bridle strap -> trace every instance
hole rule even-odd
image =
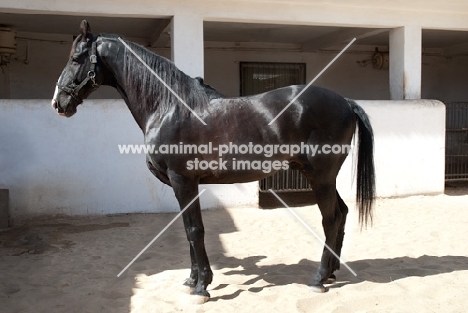
[[[61,85],[57,83],[57,87],[62,90],[68,94],[77,101],[79,102],[79,104],[83,102],[83,99],[79,97],[79,93],[82,88],[91,80],[93,89],[97,89],[100,85],[95,82],[95,74],[96,76],[95,70],[97,62],[97,48],[96,41],[93,41],[91,48],[91,52],[90,59],[91,65],[86,78],[78,85],[72,84],[71,86]]]

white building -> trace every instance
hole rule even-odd
[[[205,81],[228,96],[239,96],[244,84],[253,84],[254,79],[244,75],[243,69],[248,67],[277,69],[278,62],[302,67],[304,81],[309,82],[353,37],[358,40],[314,83],[335,91],[346,97],[358,99],[371,116],[375,131],[376,151],[377,193],[381,196],[439,193],[444,191],[445,127],[445,107],[442,102],[419,99],[436,99],[446,102],[468,102],[468,2],[457,0],[443,2],[432,0],[422,2],[384,1],[252,0],[182,1],[125,1],[99,2],[86,0],[75,2],[3,0],[0,6],[0,24],[17,32],[17,50],[2,67],[0,74],[0,188],[10,189],[10,214],[14,220],[42,214],[101,214],[131,212],[160,212],[177,210],[176,200],[171,190],[160,183],[147,171],[143,155],[120,155],[117,144],[142,143],[142,135],[118,94],[110,88],[100,88],[79,110],[77,115],[68,120],[58,117],[49,106],[57,78],[66,62],[74,35],[78,33],[79,22],[85,18],[90,22],[93,33],[117,33],[173,60],[179,68],[192,76],[203,76]],[[211,186],[201,202],[204,207],[255,205],[258,201],[258,183],[237,185]],[[348,199],[353,199],[351,158],[344,165],[338,181],[340,191]]]

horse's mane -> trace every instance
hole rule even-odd
[[[210,85],[204,83],[204,82],[203,78],[199,77],[194,78],[197,80],[198,80],[199,83],[204,90],[210,100],[222,98],[224,98],[226,97],[217,90]]]
[[[124,74],[129,85],[126,92],[129,97],[132,93],[140,102],[133,105],[138,106],[138,109],[149,112],[159,111],[162,115],[176,105],[181,108],[184,106],[140,61],[127,49],[125,49],[124,64]],[[192,109],[196,111],[203,111],[203,107],[209,102],[209,95],[207,94],[205,85],[198,80],[190,77],[176,67],[172,62],[165,58],[154,53],[139,45],[131,42],[126,42],[131,48],[150,68],[154,70],[163,81]],[[182,110],[176,110],[177,113]]]

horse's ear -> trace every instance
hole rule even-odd
[[[82,40],[85,41],[88,39],[91,34],[91,29],[89,23],[85,20],[83,20],[80,25],[80,29],[82,37]]]

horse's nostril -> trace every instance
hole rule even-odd
[[[52,108],[56,110],[57,113],[64,113],[64,110],[63,109],[54,98],[52,101]]]

